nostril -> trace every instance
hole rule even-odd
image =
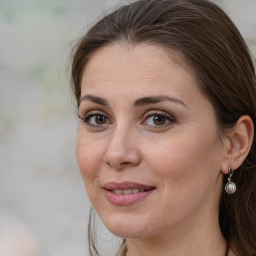
[[[126,166],[130,164],[130,162],[123,162],[119,165],[124,166]]]
[[[114,169],[121,169],[119,170],[132,166],[137,166],[140,162],[140,157],[136,149],[119,150],[115,150],[108,148],[108,149],[103,158],[103,160],[104,164]]]
[[[109,167],[118,169],[122,169],[132,164],[132,163],[127,161],[116,164],[111,164],[110,161],[106,161],[106,163]]]

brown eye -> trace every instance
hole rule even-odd
[[[107,120],[107,118],[105,116],[101,115],[96,115],[95,118],[95,123],[99,125],[105,124]]]
[[[155,125],[164,125],[166,122],[166,118],[163,116],[162,116],[157,115],[153,116],[153,121]]]
[[[84,122],[90,126],[95,127],[99,127],[110,123],[110,120],[105,115],[98,113],[91,113],[90,115],[90,113],[84,118],[79,115],[80,120],[83,122]]]
[[[144,119],[143,124],[148,126],[155,127],[165,127],[173,123],[175,123],[176,119],[171,115],[169,113],[163,112],[155,112],[151,113],[149,112],[146,116],[145,121]]]

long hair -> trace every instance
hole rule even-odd
[[[82,75],[88,61],[98,49],[115,42],[124,43],[130,45],[135,45],[144,43],[153,45],[169,50],[175,50],[180,53],[184,60],[195,72],[199,88],[202,92],[211,102],[214,107],[218,124],[222,132],[228,127],[233,127],[241,115],[250,115],[256,127],[256,82],[254,66],[248,49],[239,31],[227,15],[219,7],[207,0],[140,0],[121,7],[97,22],[79,41],[73,51],[72,59],[72,76],[71,81],[74,94],[78,102],[81,95],[81,81]],[[243,164],[235,171],[233,180],[239,189],[231,196],[222,191],[219,206],[219,223],[223,235],[232,250],[239,256],[256,256],[256,163],[255,137],[249,153]],[[225,183],[227,177],[223,177]]]

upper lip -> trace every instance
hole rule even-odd
[[[103,187],[104,189],[109,190],[118,190],[135,189],[143,189],[148,190],[155,189],[156,187],[151,185],[147,185],[134,182],[128,181],[126,182],[109,182],[104,184]]]

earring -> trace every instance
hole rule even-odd
[[[228,194],[232,194],[236,191],[236,187],[235,183],[231,181],[231,178],[233,174],[233,171],[230,165],[228,171],[229,173],[228,182],[225,186],[225,189]]]

